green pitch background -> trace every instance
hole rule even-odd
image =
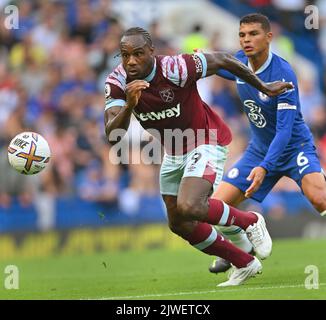
[[[210,274],[207,270],[212,258],[203,254],[191,248],[171,250],[167,249],[160,249],[106,253],[88,255],[64,256],[60,255],[47,258],[34,258],[14,259],[0,262],[0,299],[144,299],[148,300],[155,299],[161,300],[168,299],[206,299],[210,300],[235,299],[326,299],[326,240],[303,240],[282,240],[274,241],[273,254],[269,259],[263,262],[263,273],[255,278],[251,279],[243,285],[237,287],[217,288],[215,285],[226,280],[226,274],[216,275]],[[4,288],[5,279],[9,276],[3,271],[8,264],[17,266],[19,270],[19,290]],[[318,267],[319,273],[319,289],[305,289],[305,279],[310,275],[305,273],[305,268],[309,265],[314,265]]]

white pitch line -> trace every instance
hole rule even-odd
[[[303,287],[304,289],[305,285],[303,284],[299,284],[301,285],[283,285],[279,286],[261,287],[243,287],[238,289],[234,288],[235,289],[229,289],[202,291],[193,291],[169,293],[159,294],[148,294],[135,296],[131,296],[109,297],[104,297],[98,299],[102,300],[120,300],[129,299],[150,298],[159,297],[170,296],[193,295],[207,294],[214,293],[232,292],[247,291],[264,290],[277,289],[298,288]],[[326,286],[326,283],[320,283],[319,286]]]

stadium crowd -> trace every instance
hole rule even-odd
[[[15,200],[22,206],[30,206],[37,195],[44,194],[48,206],[58,197],[78,197],[86,201],[117,204],[126,214],[132,214],[139,209],[139,197],[159,197],[158,181],[159,165],[135,164],[114,165],[108,156],[110,147],[105,140],[103,116],[104,104],[104,83],[106,75],[119,63],[119,41],[124,27],[113,9],[112,1],[99,0],[39,1],[0,1],[1,10],[0,19],[0,202],[0,211],[5,212]],[[202,96],[229,124],[233,133],[233,141],[230,147],[228,165],[233,164],[246,147],[248,140],[248,123],[241,111],[241,106],[233,83],[218,77],[200,81],[199,86]],[[9,168],[6,150],[9,142],[16,134],[23,131],[35,131],[40,133],[48,140],[52,153],[51,161],[47,170],[34,177],[23,177]],[[326,166],[326,113],[325,94],[310,77],[300,77],[299,81],[303,114],[315,137],[322,163]],[[161,35],[159,21],[153,21],[148,27],[158,54],[173,54],[192,50],[199,47],[212,50],[223,50],[223,45],[220,41],[218,31],[210,35],[202,31],[197,23],[184,37],[184,41],[177,46],[172,40]],[[4,21],[6,17],[2,8],[9,4],[16,4],[19,9],[19,29],[6,29]],[[295,53],[289,38],[283,39],[280,26],[275,23],[276,44],[280,44],[290,57]],[[287,211],[277,205],[283,200],[275,192],[276,202],[270,199],[266,214],[276,210],[279,214]],[[320,43],[325,45],[326,23],[326,8],[321,13]],[[295,184],[283,179],[277,186],[277,191],[297,191]],[[320,48],[326,61],[326,50],[321,44]],[[256,8],[257,1],[246,1]]]

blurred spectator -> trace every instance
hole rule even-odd
[[[118,186],[117,182],[109,178],[108,174],[105,173],[105,169],[102,163],[99,161],[94,160],[87,166],[78,184],[77,188],[78,192],[78,196],[82,199],[93,202],[102,203],[108,203],[116,201],[118,193]]]
[[[0,63],[0,131],[3,135],[6,132],[2,132],[3,130],[3,126],[6,122],[11,114],[16,108],[18,103],[18,94],[16,90],[16,85],[14,77],[10,73],[9,75],[8,69],[5,63]]]
[[[273,0],[244,0],[247,4],[253,8],[253,11],[258,12],[262,14],[267,15],[270,19],[274,20],[277,17],[278,13],[275,9],[275,8],[272,4]]]
[[[9,208],[13,202],[17,201],[22,207],[26,207],[30,206],[33,202],[33,191],[35,184],[35,177],[26,177],[22,178],[21,174],[17,172],[12,168],[10,166],[7,157],[7,147],[10,141],[5,141],[3,146],[1,146],[0,151],[0,208]]]
[[[203,50],[207,48],[209,43],[207,36],[204,34],[202,26],[200,23],[193,25],[192,29],[189,35],[186,36],[183,41],[182,47],[182,51],[186,53],[193,53],[195,49],[203,49]]]
[[[216,31],[214,32],[213,32],[209,40],[209,48],[213,51],[222,51],[221,44],[220,33]]]
[[[11,33],[10,29],[6,28],[5,21],[6,17],[5,16],[0,14],[0,37],[1,49],[0,54],[3,55],[9,50],[10,50],[13,45],[15,42],[15,40]]]
[[[50,52],[55,45],[58,40],[59,34],[59,28],[57,18],[56,16],[51,14],[51,15],[46,16],[42,17],[42,21],[41,24],[39,24],[32,30],[31,35],[32,40],[34,44],[43,48],[47,53]]]
[[[130,163],[128,167],[130,175],[130,182],[128,188],[124,189],[121,193],[119,199],[119,206],[121,210],[125,213],[129,215],[133,215],[137,214],[142,210],[141,205],[143,197],[144,198],[148,199],[160,197],[159,192],[158,184],[159,174],[159,167],[155,165],[151,164],[147,164],[142,163],[134,164]],[[139,155],[134,155],[134,158],[137,159]]]
[[[220,77],[214,77],[211,82],[211,88],[212,98],[211,105],[219,111],[223,118],[238,118],[241,113],[241,106],[231,88],[233,84],[228,80],[226,80]]]
[[[155,49],[155,53],[161,55],[173,55],[174,51],[169,42],[169,41],[162,36],[160,30],[160,26],[158,22],[157,21],[153,21],[150,26],[149,31],[151,35],[152,39],[152,42]]]
[[[306,4],[306,0],[272,0],[272,2],[278,12],[279,18],[282,25],[288,31],[296,33],[301,33],[304,29],[304,18],[305,20],[304,12],[304,8]]]
[[[17,41],[22,41],[26,35],[30,32],[37,23],[36,18],[34,7],[35,1],[29,0],[25,0],[27,1],[20,1],[17,3],[19,14],[19,28],[15,29],[12,30],[12,34],[14,39]]]
[[[279,55],[286,60],[291,64],[294,62],[295,49],[294,46],[293,41],[287,36],[282,33],[282,28],[279,24],[275,23],[272,23],[273,40],[271,44],[271,47],[272,51]]]
[[[319,88],[315,82],[311,77],[307,76],[302,76],[299,78],[299,82],[301,109],[302,113],[307,124],[313,126],[313,122],[315,117],[315,113],[319,108],[323,108],[324,100]]]
[[[119,54],[119,50],[120,38],[123,32],[120,24],[116,21],[111,21],[111,25],[102,36],[98,39],[99,44],[91,49],[89,57],[91,64],[100,75],[99,80],[99,85],[103,85],[103,83],[110,70],[112,70],[120,63],[120,59],[117,57]]]
[[[326,86],[326,36],[326,3],[325,1],[317,0],[316,4],[318,8],[319,16],[319,29],[320,27],[319,33],[319,37],[318,42],[322,52],[323,58],[323,80],[323,88],[325,92]]]
[[[326,2],[321,0],[318,0],[316,3],[317,8],[318,6],[319,18],[319,25],[320,29],[319,38],[319,43],[325,60],[324,62],[326,66]]]
[[[76,130],[71,127],[65,127],[63,123],[59,122],[54,133],[47,135],[47,140],[49,144],[51,151],[51,161],[53,166],[56,173],[57,187],[57,192],[60,194],[70,193],[73,191],[74,165],[74,160],[76,153]]]
[[[25,69],[28,64],[34,64],[43,65],[46,61],[46,53],[43,47],[39,45],[33,43],[32,37],[30,33],[27,33],[24,37],[21,42],[16,43],[11,49],[9,58],[11,67],[15,69],[15,68],[20,69]]]

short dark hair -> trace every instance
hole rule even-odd
[[[262,27],[266,32],[270,32],[271,31],[271,27],[270,22],[267,16],[264,15],[259,13],[253,13],[243,16],[240,20],[240,26],[241,24],[254,23],[260,23]]]
[[[149,33],[149,32],[142,28],[138,27],[134,27],[130,28],[123,33],[123,37],[124,36],[138,35],[138,34],[142,35],[147,44],[151,47],[153,46],[152,39]]]

